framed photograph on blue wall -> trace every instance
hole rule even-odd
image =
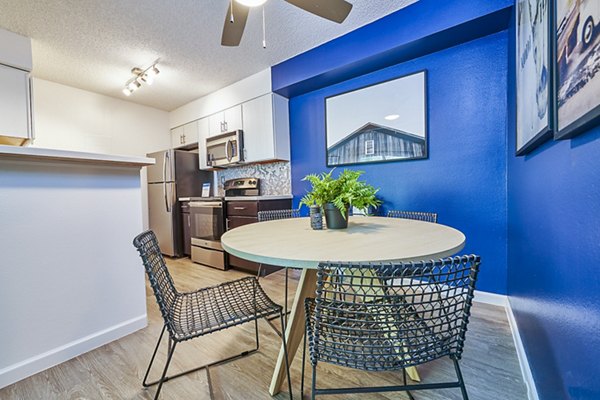
[[[553,98],[553,82],[552,78],[553,62],[551,55],[551,50],[553,46],[551,38],[551,0],[517,0],[515,13],[516,19],[516,155],[524,155],[531,151],[552,136],[553,116],[552,112]]]
[[[326,111],[326,119],[327,167],[346,165],[420,159],[428,157],[427,120],[426,70],[328,97],[325,101]]]
[[[572,137],[595,125],[600,123],[600,0],[557,0],[555,14],[556,44],[556,88],[557,128],[555,134],[555,139],[563,139]]]

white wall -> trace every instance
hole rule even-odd
[[[169,113],[164,111],[48,81],[34,78],[33,87],[35,140],[32,146],[37,147],[111,154],[143,156],[150,152],[170,148]],[[144,168],[142,174],[142,204],[144,229],[148,227],[146,177]]]

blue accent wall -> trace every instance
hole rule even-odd
[[[366,171],[365,180],[381,189],[380,194],[384,201],[383,209],[397,209],[439,212],[439,222],[455,227],[465,233],[468,241],[464,252],[481,254],[483,260],[478,289],[498,293],[506,293],[506,265],[507,251],[506,228],[506,120],[507,55],[508,33],[504,31],[477,40],[299,96],[290,99],[290,115],[292,162],[292,188],[296,204],[309,186],[300,180],[308,173],[326,171],[325,158],[325,97],[426,69],[428,74],[429,159],[357,166],[352,168]]]
[[[424,69],[428,70],[429,159],[425,160],[357,166],[366,172],[366,180],[381,188],[385,209],[407,209],[439,212],[441,223],[457,227],[467,235],[466,251],[481,254],[483,262],[478,289],[499,293],[508,293],[541,400],[568,399],[585,400],[600,399],[600,193],[600,126],[567,141],[548,142],[526,157],[515,157],[514,122],[514,26],[510,26],[513,0],[447,0],[421,0],[416,4],[326,44],[273,67],[273,89],[290,97],[290,118],[292,153],[292,187],[296,205],[308,186],[299,180],[308,173],[326,171],[324,104],[325,97]]]
[[[600,126],[569,140],[563,141],[549,141],[525,157],[515,157],[515,109],[513,40],[509,52],[509,74],[508,101],[509,107],[508,176],[508,288],[509,299],[528,358],[539,396],[543,400],[598,400],[600,396]],[[514,35],[512,26],[510,36]]]
[[[513,310],[541,399],[570,399],[585,400],[600,399],[600,147],[600,126],[569,141],[549,142],[526,157],[514,157],[515,144],[512,138],[509,148],[509,184],[508,188],[509,210],[508,229],[509,247],[508,270],[508,290],[510,302]]]

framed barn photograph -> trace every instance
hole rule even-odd
[[[327,167],[345,165],[423,159],[428,157],[427,118],[426,71],[420,71],[415,73],[326,98],[326,121]]]
[[[556,75],[557,127],[555,134],[556,139],[570,138],[600,122],[600,0],[557,0],[555,13],[556,29],[556,59],[557,71]]]
[[[516,119],[516,155],[524,155],[531,151],[552,136],[553,115],[552,111],[553,99],[552,92],[553,84],[552,80],[553,60],[551,56],[552,43],[551,26],[551,0],[517,0],[516,5]]]

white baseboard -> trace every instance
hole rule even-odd
[[[145,313],[144,315],[134,318],[101,331],[97,332],[22,361],[4,368],[0,370],[0,389],[35,374],[92,350],[134,332],[147,326],[147,317]]]
[[[504,307],[508,307],[509,305],[508,299],[506,295],[501,295],[489,292],[486,292],[475,290],[474,299],[475,302],[478,302],[493,305]]]
[[[539,398],[527,357],[523,345],[515,318],[509,301],[507,295],[501,295],[488,292],[484,292],[475,290],[475,294],[474,301],[477,302],[504,307],[511,330],[522,374],[523,379],[526,385],[528,394],[528,400],[539,400]]]
[[[509,302],[506,307],[506,311],[517,353],[524,381],[527,387],[529,400],[539,400],[539,398],[531,370],[519,331],[517,323]]]

